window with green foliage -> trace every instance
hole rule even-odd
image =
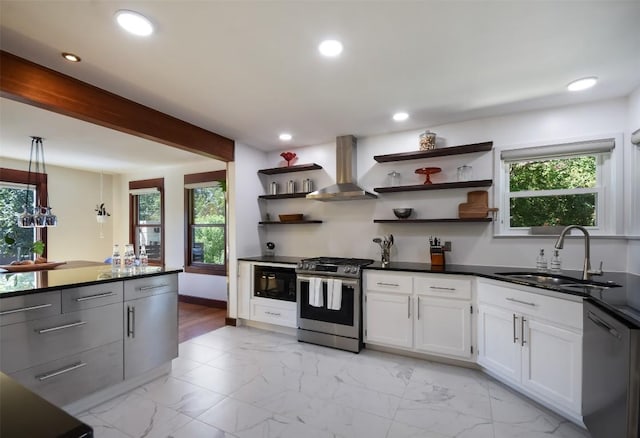
[[[587,140],[578,142],[504,150],[500,152],[502,175],[499,185],[501,194],[500,215],[500,231],[505,234],[530,234],[532,227],[549,227],[574,225],[581,225],[601,234],[615,231],[615,179],[612,164],[612,156],[616,139],[607,138],[599,140]]]
[[[15,260],[34,259],[37,254],[47,258],[47,228],[20,228],[17,224],[17,213],[21,213],[26,203],[32,209],[38,201],[42,206],[47,195],[47,174],[36,174],[18,170],[5,168],[0,168],[0,264],[8,264]]]
[[[576,224],[591,227],[598,226],[598,216],[597,157],[592,155],[586,156],[559,158],[544,160],[529,160],[508,163],[509,191],[510,227],[553,226]]]
[[[217,171],[185,175],[185,203],[186,229],[185,268],[186,272],[226,275],[226,171]]]
[[[130,242],[134,243],[135,253],[139,254],[140,247],[144,245],[149,258],[149,264],[163,266],[165,261],[164,256],[164,178],[134,181],[129,182],[130,198]]]

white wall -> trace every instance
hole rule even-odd
[[[264,193],[256,170],[266,167],[266,154],[243,144],[235,143],[235,162],[229,163],[228,172],[229,248],[229,290],[234,292],[229,294],[229,298],[227,306],[227,315],[234,319],[237,315],[237,303],[236,299],[237,281],[237,257],[259,255],[261,251],[261,236],[257,224],[260,220],[260,215],[257,197]]]
[[[393,233],[396,243],[392,251],[392,260],[427,262],[427,237],[432,234],[453,242],[453,251],[447,255],[449,263],[476,265],[491,265],[533,267],[539,248],[545,248],[550,254],[555,240],[551,237],[494,237],[492,224],[373,224],[373,218],[393,218],[391,209],[395,207],[414,207],[419,218],[457,217],[457,205],[466,200],[466,189],[383,194],[376,200],[326,203],[301,199],[269,201],[261,208],[253,193],[239,193],[238,203],[253,204],[263,216],[268,211],[274,219],[280,213],[304,213],[310,218],[324,220],[321,225],[266,226],[264,238],[276,242],[278,255],[311,256],[325,255],[379,258],[378,246],[371,241],[373,237]],[[372,159],[374,155],[418,150],[418,130],[358,139],[358,182],[368,189],[387,185],[387,174],[392,170],[401,171],[403,185],[422,182],[422,178],[413,173],[414,169],[427,165],[442,167],[444,172],[435,176],[433,181],[455,181],[455,169],[462,164],[472,164],[475,178],[497,178],[493,173],[493,155],[506,148],[515,148],[536,143],[626,133],[627,125],[628,100],[621,98],[592,103],[428,127],[438,134],[438,146],[452,146],[487,141],[494,141],[494,152],[407,162],[377,163]],[[281,186],[288,179],[300,180],[310,177],[318,188],[335,180],[335,145],[331,143],[316,146],[293,149],[298,155],[298,164],[316,162],[325,168],[321,170],[265,177],[261,181],[262,193],[266,193],[268,182],[278,180]],[[591,244],[593,264],[605,259],[604,269],[610,271],[626,271],[628,244],[625,238],[593,238]],[[581,269],[583,258],[583,239],[569,238],[561,255],[565,269]],[[281,161],[278,152],[268,153],[266,167],[277,167]],[[252,231],[258,225],[254,222],[238,228],[238,234]],[[627,188],[638,176],[624,174],[624,184]],[[617,144],[614,154],[622,154],[626,147]],[[249,180],[239,180],[238,184],[254,184]],[[492,187],[489,202],[494,204]]]
[[[627,270],[640,275],[640,146],[632,145],[629,139],[631,133],[640,128],[640,86],[629,96],[628,103],[628,121],[625,144],[626,148],[625,152],[625,169],[631,176],[631,181],[628,185],[625,194],[626,204],[630,206],[630,213],[627,217],[627,221],[629,233],[635,236],[637,240],[629,241],[627,256]]]
[[[100,238],[100,227],[95,218],[96,214],[94,210],[100,202],[100,174],[96,173],[48,165],[47,167],[49,200],[52,207],[52,212],[58,216],[58,227],[48,228],[47,256],[50,261],[88,260],[101,262],[111,255],[112,248],[114,215],[102,227],[104,238]],[[103,179],[103,201],[106,205],[107,211],[113,215],[113,207],[112,176],[104,174]],[[18,170],[28,171],[28,162],[3,158],[1,166]]]
[[[213,159],[203,158],[202,162],[194,165],[161,168],[141,169],[134,174],[121,174],[116,183],[117,187],[113,190],[117,194],[118,204],[116,210],[118,214],[118,223],[115,229],[114,242],[122,245],[129,242],[128,215],[129,208],[128,189],[129,181],[156,178],[164,178],[165,243],[165,267],[170,268],[184,268],[184,175],[187,174],[219,170],[225,169],[225,163]],[[227,301],[227,277],[221,276],[186,273],[180,273],[179,280],[180,294],[224,301]]]

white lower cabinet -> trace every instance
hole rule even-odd
[[[379,343],[392,346],[404,348],[412,348],[413,344],[413,319],[411,314],[412,296],[407,294],[367,291],[366,296],[365,312],[366,318],[365,341],[369,343]]]
[[[478,324],[478,363],[499,379],[578,420],[581,414],[582,353],[582,332],[581,319],[573,318],[582,308],[581,302],[529,293],[519,289],[511,288],[481,280],[478,290],[479,309]],[[557,309],[564,309],[562,318]]]
[[[374,344],[471,361],[473,330],[472,326],[471,279],[450,276],[415,274],[402,272],[384,273],[377,271],[365,271],[364,278],[365,308],[365,343]]]
[[[237,301],[238,305],[237,316],[244,319],[250,319],[250,306],[252,279],[252,263],[247,261],[238,261]]]
[[[468,301],[454,299],[436,298],[420,295],[416,295],[415,334],[415,349],[424,352],[468,359],[472,357],[472,349],[471,306]]]

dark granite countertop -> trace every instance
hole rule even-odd
[[[522,268],[475,265],[446,265],[444,269],[433,268],[427,263],[405,262],[398,261],[392,262],[386,267],[382,267],[378,260],[364,269],[391,271],[464,275],[475,276],[517,284],[546,290],[561,294],[567,294],[582,297],[592,302],[625,323],[632,328],[640,329],[640,275],[617,272],[605,272],[603,276],[593,277],[593,280],[601,283],[612,282],[622,286],[605,289],[590,289],[582,288],[575,290],[569,290],[550,285],[535,285],[510,277],[499,275],[500,273],[535,272],[535,268]],[[239,260],[269,263],[295,264],[305,257],[277,256],[240,257]],[[577,279],[581,278],[582,272],[574,270],[563,270],[560,275]]]
[[[51,270],[24,272],[6,272],[0,274],[0,299],[15,296],[59,290],[136,278],[148,277],[182,272],[182,269],[174,269],[151,266],[147,267],[144,272],[137,270],[133,273],[127,274],[123,272],[115,274],[111,272],[111,265],[96,262],[76,261],[72,261]]]
[[[76,438],[87,438],[93,436],[93,429],[89,426],[27,389],[0,371],[0,431],[0,437],[26,437],[53,438],[57,437]]]

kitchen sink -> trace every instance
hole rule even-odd
[[[587,293],[593,290],[602,289],[606,289],[614,287],[620,287],[620,285],[613,282],[599,282],[588,280],[584,280],[565,276],[539,272],[506,272],[495,274],[534,285],[553,286],[564,289],[586,292]]]

